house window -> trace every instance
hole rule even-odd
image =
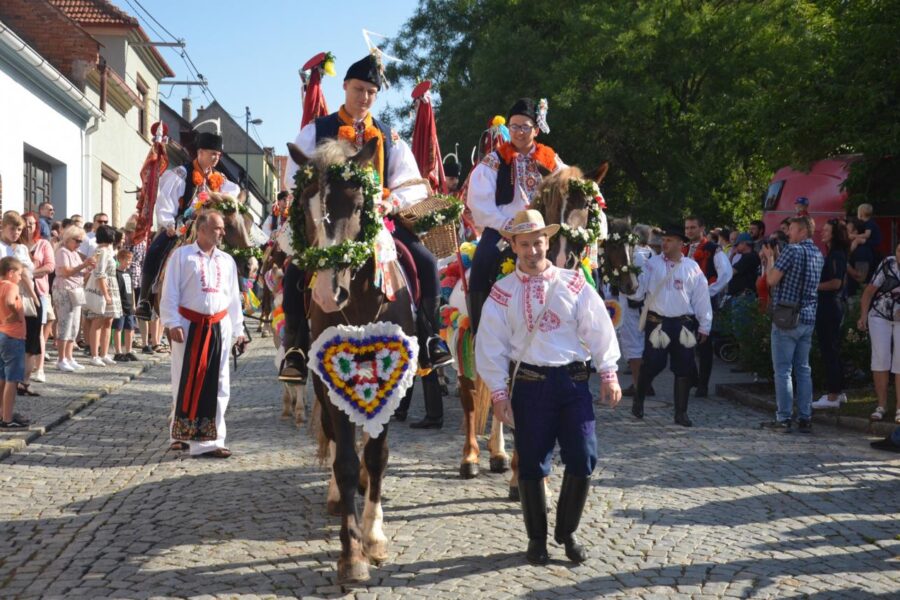
[[[139,97],[138,116],[138,132],[146,139],[149,135],[149,89],[146,83],[138,77],[136,81],[137,92]]]
[[[117,172],[102,164],[101,171],[100,200],[99,210],[95,212],[103,212],[110,216],[111,224],[118,223],[118,197],[119,177]]]
[[[35,211],[42,202],[51,202],[52,180],[52,169],[50,164],[26,152],[24,156],[24,193],[23,212]]]

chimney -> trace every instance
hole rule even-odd
[[[192,102],[190,97],[186,97],[182,99],[182,118],[190,123],[192,120]]]

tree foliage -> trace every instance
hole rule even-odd
[[[543,137],[568,163],[590,168],[608,159],[613,166],[605,185],[611,212],[659,222],[696,212],[715,222],[743,224],[758,214],[767,181],[777,167],[806,162],[840,152],[861,152],[878,160],[898,153],[898,56],[900,25],[896,1],[793,0],[739,1],[668,0],[590,3],[568,0],[422,0],[391,49],[406,62],[392,69],[392,78],[409,83],[428,77],[439,95],[435,114],[444,149],[458,141],[466,156],[493,115],[504,114],[518,96],[548,97],[551,133]]]

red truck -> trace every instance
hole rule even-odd
[[[850,165],[860,155],[841,155],[813,163],[808,171],[799,171],[789,167],[783,167],[776,172],[771,180],[764,200],[763,217],[767,234],[776,231],[784,218],[794,216],[796,212],[794,202],[799,197],[809,198],[808,214],[815,219],[817,231],[815,238],[816,243],[820,244],[819,229],[826,220],[833,218],[843,218],[848,215],[844,206],[848,195],[842,186],[848,175]],[[875,218],[882,234],[882,240],[878,250],[882,256],[892,255],[897,244],[900,231],[900,215],[882,215],[876,214]]]

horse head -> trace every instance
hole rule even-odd
[[[536,193],[534,207],[541,212],[547,224],[558,224],[562,226],[559,234],[551,240],[547,258],[558,267],[574,268],[584,254],[590,241],[591,231],[602,228],[605,224],[605,218],[597,203],[600,183],[606,175],[609,163],[603,163],[586,178],[578,167],[567,167],[544,177]]]
[[[342,171],[333,167],[342,165],[364,167],[371,164],[377,150],[377,139],[373,139],[358,151],[349,143],[341,140],[329,140],[320,144],[312,158],[306,157],[295,144],[288,143],[288,150],[295,163],[302,168],[311,164],[315,169],[316,176],[294,201],[293,210],[303,210],[306,242],[310,248],[326,249],[356,240],[363,234],[364,219],[368,218],[365,208],[366,199],[363,187],[356,178],[342,175]],[[321,307],[329,312],[344,308],[350,300],[350,286],[353,273],[349,267],[338,269],[320,269],[313,298],[321,305],[325,302],[330,308]],[[323,290],[327,290],[328,299],[322,297]]]
[[[254,245],[250,235],[253,222],[251,215],[241,211],[246,196],[235,197],[215,192],[209,192],[209,200],[212,206],[218,207],[222,215],[225,227],[224,240],[229,247],[239,249],[249,248]]]
[[[609,283],[617,288],[626,295],[632,294],[637,290],[638,284],[636,273],[632,267],[633,261],[633,251],[635,243],[635,237],[632,232],[631,219],[627,218],[609,218],[609,235],[602,243],[602,259],[605,264],[602,271],[610,277]]]

